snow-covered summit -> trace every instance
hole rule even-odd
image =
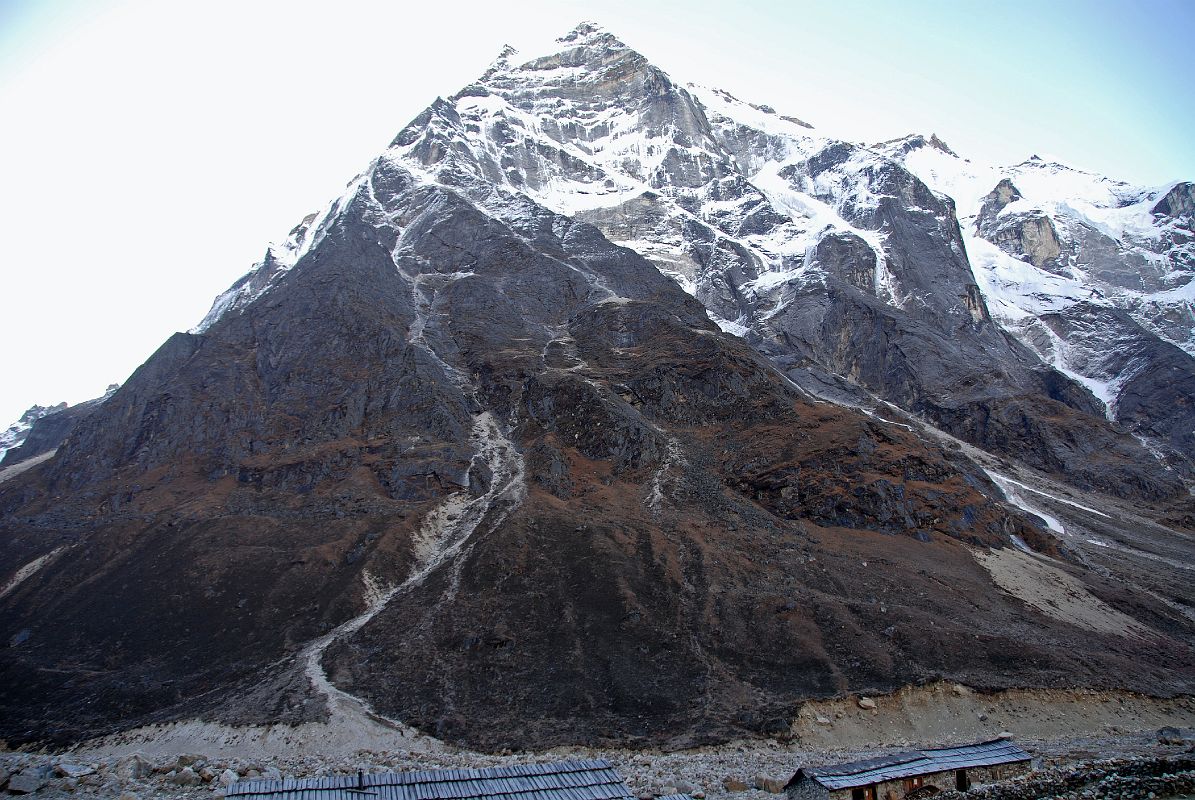
[[[1066,164],[1058,158],[1035,155],[1019,163],[1002,167],[975,164],[936,148],[924,147],[884,149],[933,188],[955,200],[968,249],[986,292],[1006,320],[1015,324],[1025,317],[1084,301],[1124,310],[1148,330],[1194,354],[1190,281],[1195,275],[1195,249],[1190,238],[1190,218],[1154,213],[1158,203],[1180,183],[1153,187],[1136,186]],[[1015,189],[1015,198],[984,216],[983,201],[1001,184]]]
[[[1069,313],[1119,326],[1118,338],[1148,349],[1173,345],[1194,353],[1195,263],[1189,193],[1178,185],[1139,188],[1038,155],[1009,166],[987,165],[958,153],[932,132],[864,146],[827,137],[802,119],[714,88],[679,82],[597,23],[584,22],[543,50],[521,52],[506,46],[477,80],[446,99],[438,99],[403,130],[370,169],[320,214],[307,218],[247,276],[219,298],[197,332],[262,296],[298,263],[379,169],[404,169],[419,181],[449,189],[519,230],[531,204],[594,224],[612,241],[638,251],[698,298],[724,329],[765,341],[801,342],[796,349],[896,403],[921,403],[928,392],[949,391],[954,404],[979,395],[984,379],[951,383],[950,370],[1000,376],[1009,392],[1035,392],[1046,364],[1083,385],[1113,418],[1124,386],[1054,318]],[[848,328],[864,315],[884,319],[928,348],[919,363],[892,365],[865,352],[883,345],[865,342],[829,349],[835,313]],[[1130,359],[1142,372],[1151,360]],[[1013,347],[1000,327],[1020,340]]]

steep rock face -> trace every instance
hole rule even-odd
[[[878,260],[875,252],[867,242],[857,235],[849,232],[828,234],[818,242],[813,254],[815,265],[819,266],[832,278],[846,283],[863,293],[874,295],[877,277]]]
[[[1055,272],[1063,268],[1064,263],[1059,261],[1062,251],[1054,225],[1046,215],[1036,212],[1000,216],[1001,212],[1011,203],[1022,199],[1021,194],[1008,179],[1004,179],[985,197],[975,224],[979,232],[983,237],[1011,255],[1025,258],[1037,268]]]
[[[1175,185],[1151,209],[1152,213],[1174,218],[1185,218],[1189,220],[1195,217],[1195,184],[1188,182],[1183,182]]]
[[[1195,443],[1192,439],[1195,421],[1191,398],[1195,397],[1195,363],[1186,353],[1143,328],[1124,311],[1088,302],[1079,302],[1061,311],[1043,315],[1025,330],[1038,349],[1091,379],[1108,405],[1107,414],[1147,441],[1164,443],[1176,455],[1195,453]],[[1190,463],[1180,462],[1174,465],[1185,472],[1190,470]]]
[[[1173,397],[1166,391],[1145,391],[1122,408],[1119,392],[1152,376],[1182,376],[1195,367],[1191,338],[1195,318],[1190,301],[1190,282],[1193,275],[1191,217],[1182,214],[1185,183],[1153,190],[1134,187],[1036,157],[1008,168],[987,169],[925,146],[887,150],[939,191],[952,195],[959,202],[965,244],[996,320],[1049,364],[1081,383],[1100,400],[1109,419],[1122,422],[1169,465],[1188,475],[1194,453],[1186,439],[1165,432],[1183,425],[1185,402],[1174,412]],[[1132,418],[1120,416],[1131,404]]]
[[[991,223],[997,218],[1001,211],[1010,204],[1023,199],[1022,195],[1009,178],[1004,178],[982,199],[976,224],[983,222]],[[903,153],[906,157],[917,150],[916,146],[903,149]]]
[[[985,299],[971,272],[953,205],[897,164],[875,161],[855,147],[838,143],[776,173],[788,186],[771,185],[774,197],[786,190],[831,203],[859,231],[877,230],[883,240],[883,256],[872,285],[837,286],[835,271],[810,286],[800,279],[786,283],[778,302],[752,327],[765,338],[759,346],[781,365],[817,364],[931,420],[957,436],[1069,478],[1081,486],[1158,498],[1175,493],[1175,479],[1153,465],[1134,442],[1109,430],[1094,417],[1102,410],[1087,391],[1042,364],[1039,358],[992,323]],[[862,271],[870,270],[870,257],[855,255]],[[1016,190],[1010,185],[1005,205],[1015,200]]]

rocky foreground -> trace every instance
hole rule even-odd
[[[936,795],[941,800],[957,800],[961,798],[981,798],[985,800],[1033,800],[1037,798],[1050,798],[1054,800],[1083,800],[1101,798],[1112,800],[1132,800],[1136,798],[1185,798],[1195,791],[1195,758],[1187,755],[1169,758],[1127,758],[1111,759],[1037,771],[1021,778],[963,792],[951,791]]]
[[[268,760],[186,754],[150,757],[138,752],[89,760],[74,753],[0,752],[0,784],[10,795],[35,794],[40,798],[99,797],[138,800],[142,798],[176,798],[221,797],[227,785],[243,779],[319,776],[435,768],[478,768],[492,765],[573,758],[605,758],[614,763],[634,792],[645,799],[684,792],[700,800],[763,800],[782,792],[785,784],[798,767],[871,757],[883,751],[850,749],[808,750],[776,742],[745,742],[675,753],[557,749],[550,752],[489,755],[466,752],[430,754],[418,751],[365,751],[339,758],[304,755]],[[1035,756],[1033,772],[1019,779],[962,793],[950,792],[939,796],[945,800],[972,796],[986,800],[1028,800],[1032,798],[1179,798],[1195,792],[1195,730],[1168,727],[1154,732],[1020,742]]]

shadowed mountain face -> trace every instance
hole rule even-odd
[[[53,458],[0,483],[0,642],[0,738],[69,740],[111,728],[200,715],[240,723],[320,719],[325,699],[303,671],[312,665],[383,713],[455,742],[492,749],[590,741],[693,743],[752,733],[785,733],[802,699],[950,678],[977,686],[1122,686],[1153,693],[1191,691],[1193,624],[1174,606],[1113,576],[1081,570],[1065,543],[1006,505],[984,471],[895,412],[865,412],[818,399],[783,373],[843,389],[905,386],[915,410],[943,418],[977,403],[985,426],[972,440],[1009,439],[1002,451],[1041,461],[1065,431],[1074,462],[1101,447],[1102,469],[1136,482],[1125,492],[1164,497],[1171,479],[1132,465],[1132,445],[1086,411],[1094,401],[993,326],[948,239],[937,263],[961,294],[918,293],[918,311],[886,305],[874,291],[875,252],[861,233],[819,238],[815,258],[828,266],[820,317],[807,285],[757,349],[711,322],[706,310],[716,287],[689,294],[637,251],[612,244],[597,226],[544,207],[528,175],[558,187],[562,173],[527,168],[552,163],[583,183],[687,188],[736,179],[737,157],[634,151],[646,159],[617,179],[576,166],[600,151],[628,166],[633,155],[599,145],[617,126],[558,131],[588,145],[551,148],[508,130],[523,156],[495,150],[492,176],[467,138],[471,126],[451,103],[437,101],[325,212],[310,218],[221,299],[197,331],[173,336],[113,395],[77,421]],[[500,63],[486,77],[529,109],[552,99],[562,70],[593,77],[603,94],[575,81],[567,98],[595,113],[623,107],[704,149],[718,138],[688,94],[611,37],[582,25],[560,55],[536,62],[542,81],[519,87]],[[1038,551],[1140,627],[1077,626],[1033,610],[997,585],[977,553],[1009,553],[1014,546]],[[994,360],[1013,354],[996,390],[959,382],[952,396],[924,376],[932,352],[944,371],[960,342]],[[691,253],[729,252],[758,272],[753,251],[702,247],[726,235],[686,212],[681,190],[635,200],[694,235]],[[378,612],[320,653],[311,643],[369,608]],[[894,241],[906,210],[894,201],[879,226]],[[832,353],[842,361],[854,388],[826,369]],[[526,192],[493,176],[524,174]],[[975,424],[978,412],[958,412],[957,430]],[[711,270],[707,287],[729,286]]]

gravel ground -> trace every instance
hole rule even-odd
[[[760,777],[785,782],[798,767],[850,760],[881,754],[886,750],[851,748],[809,750],[796,745],[769,741],[749,741],[679,752],[561,749],[532,754],[484,755],[469,752],[381,751],[364,750],[336,758],[302,755],[257,760],[189,754],[149,758],[134,754],[87,761],[78,754],[0,752],[0,778],[18,772],[47,774],[45,786],[36,793],[37,798],[188,798],[213,797],[222,791],[221,775],[226,779],[247,777],[308,776],[413,769],[478,767],[507,763],[600,757],[613,761],[634,792],[642,797],[685,791],[713,800],[767,800],[775,795],[754,788],[736,792],[728,791],[723,782],[734,778],[752,788]],[[1094,735],[1038,740],[1018,739],[1018,743],[1035,756],[1034,768],[1043,770],[1109,758],[1175,758],[1195,752],[1195,738],[1167,744],[1160,742],[1156,731],[1108,735]]]

